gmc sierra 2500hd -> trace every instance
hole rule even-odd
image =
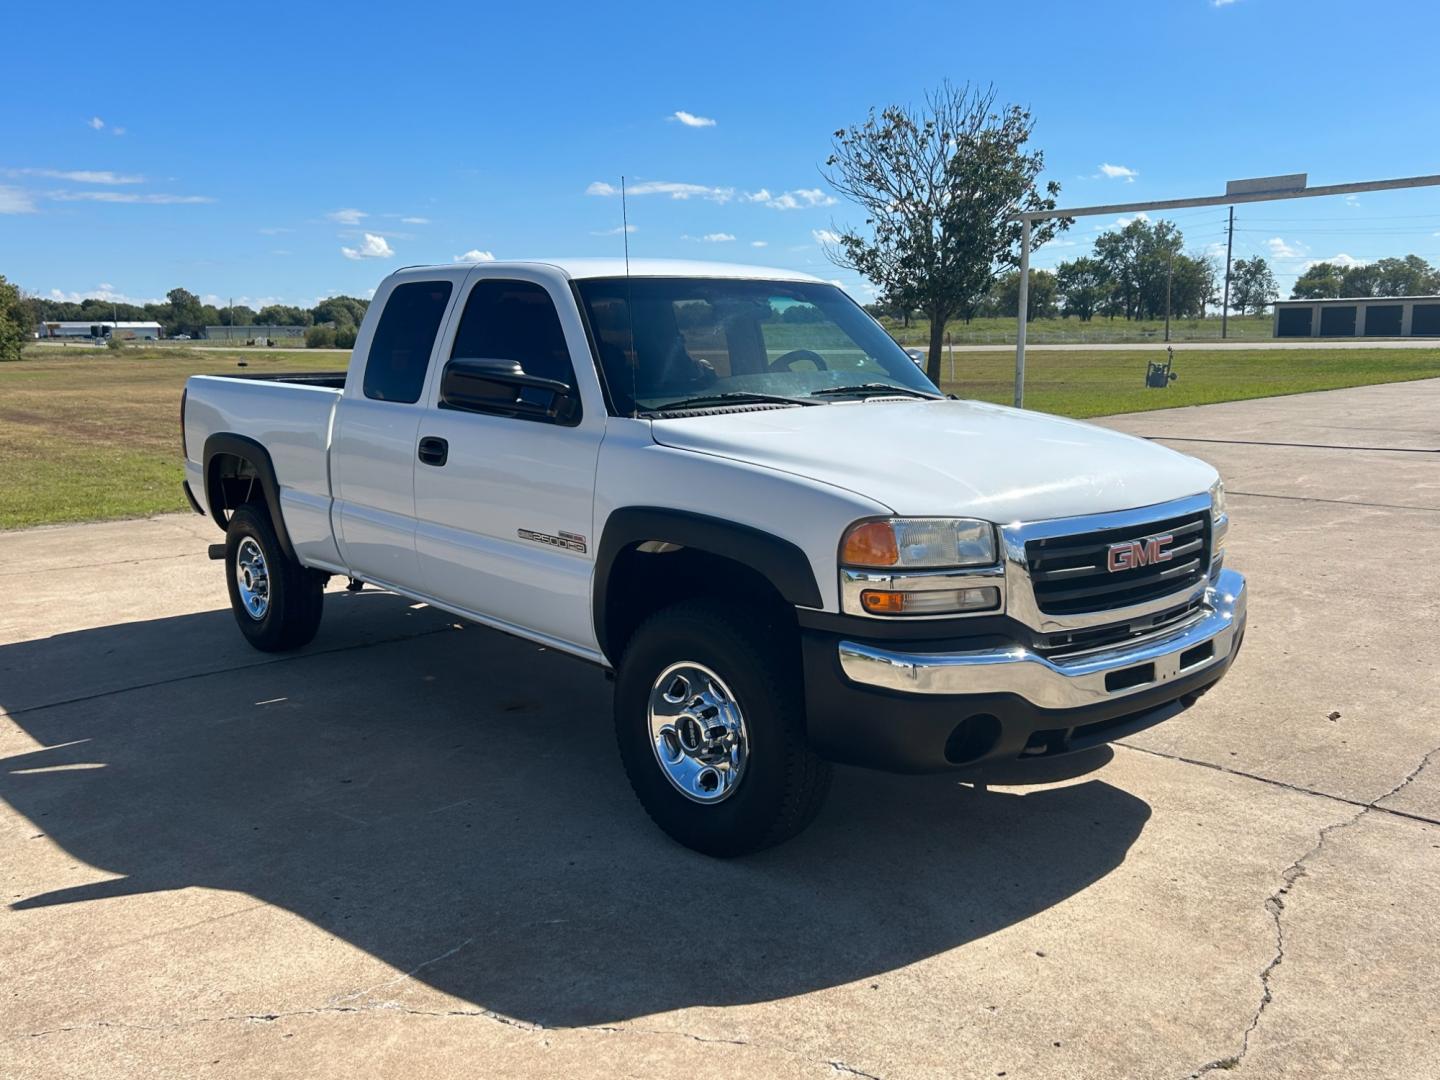
[[[818,813],[834,761],[903,771],[968,770],[1095,746],[1178,714],[1226,673],[1246,629],[1245,580],[1223,564],[1228,519],[1218,475],[1206,464],[1141,439],[1046,415],[944,397],[879,325],[835,286],[796,273],[700,263],[579,261],[420,267],[391,274],[376,291],[345,374],[271,377],[194,376],[181,404],[187,495],[222,528],[230,600],[241,631],[260,650],[296,649],[316,635],[327,577],[344,574],[612,669],[619,753],[640,803],[679,842],[715,855],[749,852],[795,835]]]

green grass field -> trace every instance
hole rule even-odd
[[[1034,344],[1077,343],[1101,346],[1105,344],[1151,342],[1164,345],[1164,320],[1130,321],[1097,317],[1086,323],[1074,318],[1065,319],[1051,318],[1033,320],[1027,327],[1027,341]],[[1014,344],[1017,324],[1015,317],[974,319],[969,324],[955,319],[946,325],[955,345]],[[1220,341],[1222,321],[1218,318],[1171,320],[1171,341]],[[1272,317],[1267,316],[1230,317],[1227,338],[1233,341],[1269,340],[1272,336]],[[896,320],[882,319],[888,331],[906,346],[927,346],[929,339],[929,320],[912,321],[907,329]]]
[[[178,405],[186,376],[196,373],[234,371],[236,360],[246,360],[248,372],[330,370],[343,366],[345,357],[334,353],[245,349],[186,349],[169,346],[162,349],[29,349],[20,362],[0,364],[0,529],[51,523],[135,517],[184,509]],[[1440,376],[1440,350],[1208,350],[1177,353],[1178,380],[1165,390],[1146,390],[1142,384],[1149,352],[1097,351],[1037,352],[1029,356],[1026,405],[1075,418]],[[943,387],[959,396],[1008,403],[1012,392],[1013,352],[998,350],[956,354],[956,378]]]

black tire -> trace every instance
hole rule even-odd
[[[318,629],[323,611],[324,575],[306,568],[285,556],[267,512],[247,504],[234,511],[227,528],[225,561],[228,590],[233,613],[241,631],[253,647],[266,653],[298,649],[313,639]],[[237,565],[242,547],[248,541],[257,546],[264,561],[267,597],[262,613],[256,618],[243,601]]]
[[[764,625],[763,619],[715,601],[684,602],[656,613],[640,626],[624,652],[615,681],[615,723],[620,754],[634,792],[653,821],[677,842],[707,855],[728,857],[753,852],[782,842],[801,832],[816,816],[830,787],[831,767],[810,749],[803,730],[804,703],[797,650],[783,630]],[[744,767],[728,796],[717,802],[699,803],[681,792],[662,768],[652,739],[649,720],[650,694],[663,672],[682,661],[702,664],[722,680],[742,712],[749,749]]]

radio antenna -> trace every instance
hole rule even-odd
[[[621,174],[622,223],[622,234],[625,266],[627,317],[630,339],[629,362],[632,386],[632,418],[638,418],[638,353],[636,349],[633,315],[633,295],[631,287],[630,267],[628,245],[628,213],[625,176]]]

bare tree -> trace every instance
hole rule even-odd
[[[1017,212],[1054,209],[1060,186],[1051,180],[1041,189],[1036,181],[1043,167],[1043,152],[1025,150],[1034,126],[1029,110],[1013,105],[995,107],[995,89],[945,84],[927,96],[923,109],[894,105],[870,113],[863,124],[836,131],[826,163],[828,182],[865,212],[864,229],[845,228],[828,254],[831,260],[868,278],[893,302],[921,311],[931,320],[927,375],[938,384],[945,321],[985,294],[998,272],[1017,266],[1021,224],[1010,217]],[[1038,221],[1032,231],[1032,245],[1042,245],[1069,221]]]

